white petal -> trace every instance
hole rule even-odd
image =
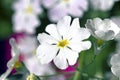
[[[58,5],[56,6],[55,6],[48,11],[48,14],[49,18],[52,22],[56,22],[63,18],[63,17],[67,15],[67,8],[66,10],[65,6]]]
[[[61,37],[57,29],[55,24],[51,24],[47,26],[45,30],[47,32],[53,37],[57,40],[61,40]]]
[[[97,36],[99,38],[103,40],[112,40],[114,37],[115,33],[112,31],[110,30],[106,32],[102,31],[95,31],[95,33]]]
[[[78,38],[82,40],[87,39],[90,37],[90,33],[88,29],[86,28],[80,28],[79,33],[79,34]]]
[[[73,31],[67,35],[69,35],[70,38],[71,36],[71,42],[79,42],[83,40],[88,39],[90,37],[90,33],[88,29],[84,28],[79,28],[81,29],[70,29],[70,31]]]
[[[66,54],[66,58],[68,61],[69,65],[74,65],[77,61],[79,54],[78,56],[78,52],[70,50],[71,49],[65,48],[64,50],[64,54]]]
[[[51,45],[44,43],[40,45],[39,46],[37,49],[37,56],[40,61],[41,64],[46,64],[52,61],[52,59],[56,56],[58,49],[56,46],[57,45]]]
[[[55,65],[60,69],[66,69],[68,66],[67,60],[66,60],[64,51],[65,50],[61,49],[58,54],[54,59],[55,60],[53,60]]]
[[[55,73],[55,72],[52,68],[50,64],[42,65],[39,63],[39,61],[36,56],[33,56],[33,57],[25,59],[24,62],[25,66],[27,67],[30,72],[30,73],[34,73],[35,75],[42,76],[46,74],[47,74],[51,75]]]
[[[42,4],[47,8],[50,8],[54,6],[52,5],[55,5],[56,0],[42,0]]]
[[[62,37],[63,35],[63,39],[65,37],[70,28],[71,17],[69,16],[65,16],[63,19],[59,20],[57,24],[57,28],[59,32],[61,35]]]
[[[72,22],[71,27],[72,28],[80,28],[79,18],[75,18]]]
[[[83,15],[83,10],[78,7],[74,6],[71,6],[69,9],[69,14],[75,17],[82,17]]]
[[[120,64],[119,60],[120,62],[120,54],[118,53],[116,54],[114,54],[111,59],[110,61],[111,65],[113,65]]]
[[[113,65],[111,68],[112,73],[118,77],[120,77],[120,65]]]
[[[49,35],[45,33],[42,33],[38,34],[37,38],[41,44],[42,43],[45,42],[43,43],[54,44],[58,42],[54,39],[54,38]]]
[[[114,31],[115,35],[115,36],[120,33],[120,27],[116,26],[118,25],[116,24],[115,23],[111,21],[110,25],[112,26],[108,29]]]
[[[91,45],[91,42],[89,41],[84,41],[82,42],[71,42],[69,46],[71,49],[72,47],[72,50],[79,52],[83,51],[84,50],[90,49]]]

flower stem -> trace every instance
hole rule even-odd
[[[83,62],[84,58],[84,52],[81,52],[78,60],[78,69],[80,69],[76,71],[74,76],[73,80],[82,80],[82,72],[81,74],[83,65],[84,60]]]

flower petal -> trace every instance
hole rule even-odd
[[[88,29],[84,28],[79,28],[81,29],[71,29],[72,33],[71,31],[71,35],[69,32],[68,36],[69,35],[70,38],[71,36],[71,42],[79,42],[83,40],[88,39],[90,37],[90,33]]]
[[[50,65],[51,64],[42,65],[40,64],[38,58],[37,60],[36,56],[33,56],[33,57],[25,59],[24,62],[25,66],[27,67],[30,72],[30,73],[34,73],[35,75],[42,76],[46,74],[50,74],[48,75],[52,74],[51,75],[55,73],[55,72]]]
[[[66,48],[64,50],[64,54],[66,54],[66,58],[68,61],[69,65],[73,65],[77,62],[78,56],[79,58],[78,52],[74,51],[70,50],[72,49]]]
[[[48,15],[49,19],[53,22],[57,22],[58,21],[62,18],[67,15],[67,8],[66,10],[65,6],[61,5],[57,5],[56,7],[56,5],[48,11]]]
[[[86,39],[90,37],[90,33],[88,29],[84,28],[80,28],[79,33],[79,34],[78,38],[82,40]]]
[[[49,8],[53,7],[54,4],[55,6],[56,0],[41,0],[43,5],[47,8]]]
[[[112,40],[114,37],[115,33],[111,30],[110,30],[106,32],[102,31],[95,31],[95,35],[96,34],[98,38],[100,38],[104,40]]]
[[[91,42],[89,41],[84,41],[82,42],[70,42],[72,43],[68,46],[73,50],[74,50],[78,52],[80,52],[84,50],[90,49],[91,45]]]
[[[115,65],[111,67],[111,69],[112,73],[118,77],[120,77],[120,65]]]
[[[70,29],[71,28],[80,28],[79,18],[75,18],[72,22]]]
[[[120,66],[120,61],[119,63],[120,59],[120,54],[118,53],[116,54],[114,54],[111,59],[110,61],[111,65],[114,65],[119,64]]]
[[[51,45],[44,43],[40,45],[37,49],[37,56],[40,61],[41,64],[46,64],[52,61],[52,59],[56,56],[58,49],[56,46],[57,45]]]
[[[46,43],[50,44],[57,43],[55,39],[51,36],[45,33],[40,33],[39,35],[38,33],[37,39],[38,39],[40,43]]]
[[[63,35],[63,39],[65,37],[70,28],[71,17],[69,16],[65,16],[63,19],[59,20],[57,24],[57,28],[59,32],[61,35],[62,37]]]
[[[61,49],[58,54],[54,59],[55,60],[53,60],[55,65],[59,68],[61,69],[65,69],[69,66],[68,65],[67,61],[65,57],[65,53],[63,52],[66,52],[62,49]]]
[[[55,24],[51,24],[47,26],[45,30],[47,32],[53,37],[57,40],[60,40],[61,38],[60,34],[59,34]]]

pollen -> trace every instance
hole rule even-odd
[[[68,46],[69,42],[66,38],[65,40],[63,40],[59,41],[57,45],[58,47],[63,48],[67,46]]]
[[[32,6],[28,6],[26,9],[26,13],[30,14],[31,12],[32,14],[33,10]]]

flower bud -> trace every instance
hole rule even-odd
[[[39,80],[39,78],[35,75],[31,73],[30,76],[29,74],[26,80]]]

